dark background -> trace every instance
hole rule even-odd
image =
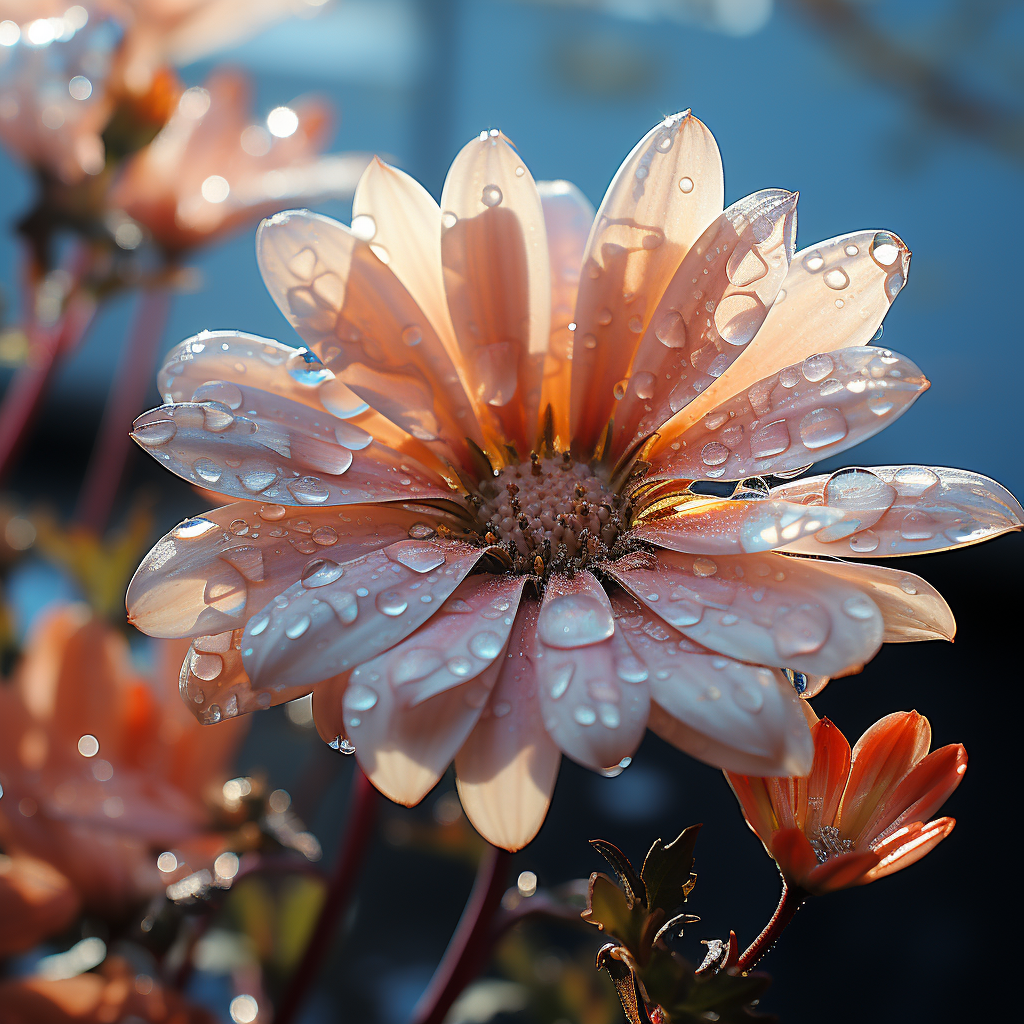
[[[1024,161],[1024,4],[990,0],[842,3],[867,35],[821,20],[837,3],[789,2],[563,4],[466,0],[348,0],[309,21],[289,21],[227,55],[255,76],[258,112],[312,89],[331,97],[342,111],[334,148],[381,152],[414,174],[436,195],[456,149],[483,128],[499,127],[514,140],[537,178],[569,177],[596,203],[621,160],[646,129],[665,115],[690,105],[717,135],[726,170],[726,203],[768,185],[800,189],[800,246],[850,230],[875,227],[899,232],[914,252],[909,284],[885,323],[885,343],[921,364],[934,386],[905,418],[849,454],[849,463],[919,462],[972,468],[1024,493],[1020,438],[1020,194]],[[834,682],[815,702],[851,739],[888,711],[916,708],[932,720],[935,746],[961,741],[971,756],[965,781],[943,811],[959,819],[953,835],[918,866],[879,883],[814,901],[801,911],[764,966],[776,979],[761,1007],[789,1021],[940,1021],[993,1016],[1012,972],[1017,881],[1017,720],[1011,706],[1023,679],[1018,651],[1023,541],[1013,536],[951,554],[902,561],[945,594],[960,624],[955,644],[890,645],[858,676]],[[627,771],[610,781],[565,762],[546,824],[535,842],[515,858],[512,874],[533,869],[546,886],[602,868],[586,839],[606,837],[639,862],[651,840],[703,821],[691,909],[702,917],[680,948],[699,960],[701,937],[754,937],[774,910],[779,884],[774,867],[741,817],[722,776],[649,736]],[[415,828],[450,810],[450,777],[414,811],[387,806],[356,905],[305,1021],[403,1022],[443,952],[473,878],[468,863],[421,848]],[[7,494],[70,511],[126,327],[131,301],[121,300],[105,314],[60,378]],[[303,794],[328,861],[341,829],[353,763],[336,755],[280,708],[257,715],[238,767],[268,772],[273,784]],[[296,342],[259,281],[249,231],[202,254],[203,289],[176,300],[164,348],[204,328],[234,328]],[[205,506],[184,484],[139,457],[124,490],[122,507],[141,494],[155,502],[154,536]],[[30,558],[8,584],[21,629],[45,602],[74,593],[73,583]],[[11,222],[31,199],[31,181],[0,154],[0,208]],[[15,249],[9,236],[0,241],[0,280],[13,281]],[[571,949],[595,938],[555,929],[538,937]],[[214,980],[199,978],[206,997],[226,1006]],[[190,83],[203,80],[209,61],[183,72]],[[348,220],[343,203],[325,211]]]

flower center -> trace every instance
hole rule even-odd
[[[823,863],[831,857],[840,855],[852,849],[853,845],[851,840],[841,837],[839,829],[831,825],[821,825],[818,830],[816,836],[809,836],[810,843],[819,862]]]
[[[507,553],[510,572],[546,577],[552,572],[574,573],[590,563],[624,554],[629,530],[629,503],[611,490],[585,463],[575,462],[567,454],[553,459],[533,455],[530,461],[503,468],[494,478],[482,481],[479,489],[481,498],[477,513],[484,542]]]

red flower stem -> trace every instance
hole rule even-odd
[[[480,863],[473,888],[456,930],[432,979],[413,1011],[412,1024],[441,1024],[457,997],[485,965],[493,944],[490,933],[505,890],[507,867],[511,856],[507,852],[495,847],[489,847]]]
[[[740,957],[735,966],[741,972],[752,969],[769,951],[777,941],[782,932],[806,900],[808,895],[799,889],[791,890],[784,879],[779,903],[772,917],[761,933]]]
[[[75,514],[75,521],[102,535],[108,523],[128,459],[131,446],[129,432],[135,417],[139,412],[152,375],[171,305],[171,293],[164,288],[153,288],[142,292],[117,370],[110,388],[100,428],[85,475]]]
[[[291,1024],[296,1018],[328,952],[340,918],[347,906],[355,888],[355,882],[372,837],[379,804],[378,793],[360,769],[355,765],[346,830],[339,848],[338,855],[317,920],[298,965],[277,1008],[273,1024]]]

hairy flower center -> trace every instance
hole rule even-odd
[[[830,825],[821,825],[818,830],[816,836],[809,837],[810,843],[819,862],[823,863],[831,857],[840,855],[849,851],[854,847],[851,840],[841,837],[838,827]]]
[[[629,505],[586,466],[568,457],[544,458],[534,455],[530,461],[503,468],[497,476],[480,484],[481,501],[477,513],[483,540],[507,553],[509,567],[513,572],[546,578],[551,572],[574,573],[590,563],[627,551]]]

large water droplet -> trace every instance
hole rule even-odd
[[[790,445],[790,437],[788,427],[785,420],[779,420],[761,426],[751,435],[750,444],[751,456],[756,459],[761,459],[780,454],[788,449]]]
[[[732,294],[726,296],[718,305],[714,315],[715,324],[722,339],[731,345],[738,347],[748,344],[757,332],[764,318],[765,309],[755,297],[744,294]]]
[[[550,676],[551,685],[550,690],[551,698],[556,700],[562,697],[566,691],[572,679],[575,669],[575,663],[572,661],[568,661],[552,669]]]
[[[317,505],[322,504],[328,500],[330,492],[321,479],[315,476],[305,476],[292,481],[288,481],[286,486],[299,503],[307,505]]]
[[[318,356],[308,348],[300,348],[287,358],[286,366],[289,374],[297,382],[305,386],[318,386],[334,378],[334,374],[326,368]]]
[[[829,636],[830,624],[827,616],[818,606],[802,605],[781,615],[774,624],[774,644],[779,655],[787,658],[802,654],[812,653],[820,649]]]
[[[325,380],[318,391],[318,398],[325,409],[333,415],[343,419],[349,419],[362,413],[369,409],[369,405],[337,378]]]
[[[304,568],[301,575],[301,581],[304,587],[312,589],[321,587],[332,583],[343,575],[343,567],[330,559],[316,558],[309,561]]]
[[[900,534],[905,540],[912,541],[929,540],[933,538],[938,528],[936,521],[926,513],[921,511],[911,511],[905,517],[900,526]]]
[[[688,194],[693,191],[694,183],[690,177],[685,176],[680,178],[678,185],[680,189],[684,194]]]
[[[842,606],[845,613],[852,618],[862,621],[871,619],[876,614],[876,607],[872,601],[865,595],[861,594],[856,594],[849,597],[844,601]]]
[[[389,546],[385,552],[390,559],[403,565],[415,572],[423,574],[431,571],[445,562],[445,555],[442,549],[433,544],[410,539],[406,541],[399,541]]]
[[[834,361],[827,353],[819,353],[807,357],[801,367],[804,378],[811,383],[816,383],[828,377],[834,371]]]
[[[492,207],[500,205],[503,199],[503,194],[501,190],[497,185],[492,184],[484,187],[481,196],[481,201],[485,206]]]
[[[834,290],[839,290],[843,289],[849,285],[849,278],[845,271],[840,267],[833,267],[824,273],[823,278],[824,283],[830,288]]]
[[[800,422],[799,431],[802,442],[809,449],[818,449],[835,443],[843,439],[848,434],[848,426],[842,413],[834,408],[820,408],[807,413]]]
[[[147,447],[156,447],[165,444],[175,436],[177,428],[172,419],[162,419],[136,425],[131,435]]]
[[[218,402],[233,410],[237,410],[242,405],[243,395],[240,389],[233,383],[224,381],[212,381],[199,386],[193,394],[192,401],[197,403],[206,402]]]
[[[861,554],[866,554],[876,550],[880,543],[878,535],[872,529],[864,529],[851,536],[849,543],[851,551]]]
[[[344,696],[344,704],[346,708],[361,712],[370,711],[378,703],[378,694],[368,686],[357,682],[348,687]]]
[[[708,466],[717,466],[727,461],[731,453],[729,449],[724,445],[718,442],[710,442],[703,447],[701,455],[703,463]]]
[[[285,628],[285,635],[291,639],[296,639],[302,636],[309,628],[311,621],[310,616],[304,614]]]
[[[655,330],[655,335],[660,342],[669,348],[683,348],[686,344],[686,333],[685,322],[681,314],[675,310],[670,310],[660,321]]]
[[[582,726],[588,726],[593,725],[597,719],[596,711],[588,705],[580,705],[575,708],[573,712],[573,717],[576,722]]]
[[[551,647],[569,649],[599,643],[614,634],[614,620],[608,607],[597,598],[587,594],[567,594],[545,600],[542,606],[537,625],[537,632],[542,642]]]
[[[223,470],[217,463],[210,459],[204,457],[196,460],[193,464],[193,469],[195,473],[204,483],[211,484],[216,484],[222,476]]]
[[[190,658],[189,668],[192,674],[205,681],[212,681],[220,675],[223,669],[223,660],[218,654],[193,652]]]
[[[886,268],[892,266],[899,256],[900,250],[898,243],[890,233],[882,231],[875,234],[870,247],[870,253],[875,262]]]
[[[419,344],[422,340],[423,335],[420,327],[416,324],[410,324],[403,329],[402,334],[402,341],[406,346],[413,347]]]
[[[339,735],[332,740],[328,744],[330,748],[344,755],[353,755],[356,751],[356,747],[345,736]]]
[[[379,593],[375,601],[376,607],[382,614],[393,617],[401,615],[408,608],[408,602],[404,594],[399,589],[393,589]]]
[[[472,654],[484,661],[491,661],[498,656],[503,646],[502,638],[498,634],[488,630],[484,630],[473,637],[469,644],[469,649]]]

